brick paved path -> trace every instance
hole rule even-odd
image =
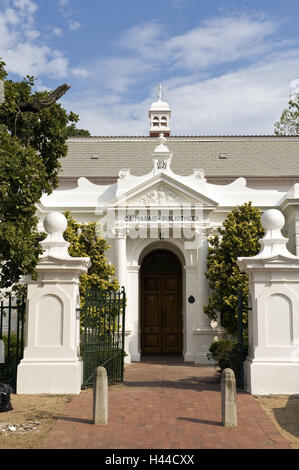
[[[92,424],[92,389],[82,391],[80,395],[74,397],[66,406],[64,416],[59,418],[42,446],[47,449],[226,449],[266,449],[291,448],[290,444],[279,432],[270,419],[252,396],[246,393],[238,393],[237,399],[238,421],[238,428],[224,428],[221,424],[221,400],[219,379],[216,375],[216,369],[212,367],[202,367],[182,362],[179,358],[168,359],[149,358],[143,362],[127,365],[125,371],[125,384],[109,386],[109,422],[107,426],[97,426]]]

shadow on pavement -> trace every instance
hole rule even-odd
[[[208,424],[218,426],[222,426],[222,423],[218,421],[213,421],[209,420],[199,419],[187,417],[179,417],[176,419],[180,420],[197,423]]]
[[[89,424],[93,424],[93,421],[89,419],[76,418],[72,417],[62,416],[55,416],[54,418],[58,420],[67,421],[69,421],[79,423]]]
[[[199,391],[210,390],[220,390],[220,385],[218,377],[213,378],[209,377],[189,377],[176,380],[159,380],[145,381],[124,381],[124,386],[129,387],[138,387],[145,388],[143,387],[154,388],[171,388],[193,390]]]

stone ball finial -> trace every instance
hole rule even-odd
[[[68,224],[66,218],[62,213],[58,212],[52,212],[48,214],[45,217],[43,224],[45,229],[48,234],[56,233],[58,232],[63,233],[66,229]]]
[[[284,226],[285,222],[285,218],[283,214],[279,210],[275,209],[269,209],[264,212],[261,218],[261,222],[263,227],[266,231],[275,230],[279,229],[280,231]]]

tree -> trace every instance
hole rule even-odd
[[[74,123],[70,124],[72,125],[67,126],[67,135],[68,137],[77,136],[81,136],[86,137],[90,136],[90,132],[89,131],[84,129],[80,129],[76,128]]]
[[[220,314],[221,324],[230,334],[237,335],[237,289],[242,290],[244,306],[247,306],[248,292],[248,274],[241,273],[236,263],[238,257],[248,257],[256,255],[260,250],[259,239],[263,238],[264,232],[261,222],[260,211],[252,206],[251,201],[231,211],[224,222],[223,227],[219,228],[217,234],[210,237],[207,261],[207,270],[206,274],[211,290],[211,294],[208,301],[208,305],[204,309],[205,313],[213,320],[217,320],[217,314]],[[244,314],[244,323],[247,319],[247,314]]]
[[[275,126],[274,133],[277,135],[299,135],[299,93],[292,93],[290,96],[289,107],[283,110],[280,120],[273,125]]]
[[[5,92],[5,101],[0,106],[0,253],[1,273],[0,288],[9,288],[20,280],[21,276],[28,275],[35,277],[35,268],[41,249],[39,243],[45,235],[38,232],[37,228],[36,205],[44,192],[51,193],[58,183],[58,174],[60,166],[59,160],[67,154],[67,133],[66,129],[68,122],[78,121],[78,116],[72,112],[68,114],[56,101],[64,93],[69,89],[69,85],[64,84],[52,92],[33,92],[34,78],[29,76],[18,82],[8,80],[4,62],[0,61],[0,79],[4,80]]]
[[[64,234],[64,239],[70,242],[69,251],[69,255],[76,257],[90,257],[92,263],[87,273],[83,273],[80,277],[80,294],[82,299],[84,299],[86,288],[95,288],[103,291],[118,290],[119,286],[115,274],[115,267],[108,263],[105,252],[110,248],[105,238],[102,237],[97,228],[96,222],[80,223],[74,220],[69,210],[64,213],[68,222],[68,226]]]

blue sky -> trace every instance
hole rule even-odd
[[[80,113],[79,127],[89,129],[92,135],[148,135],[149,126],[148,111],[151,101],[156,101],[158,82],[162,83],[163,100],[168,101],[172,110],[171,127],[173,135],[228,135],[273,134],[273,125],[287,105],[290,92],[299,90],[299,73],[298,0],[252,0],[248,1],[224,0],[84,0],[0,0],[0,54],[6,63],[10,78],[18,79],[27,74],[36,76],[38,89],[52,89],[66,81],[72,87],[60,102],[68,110]]]

